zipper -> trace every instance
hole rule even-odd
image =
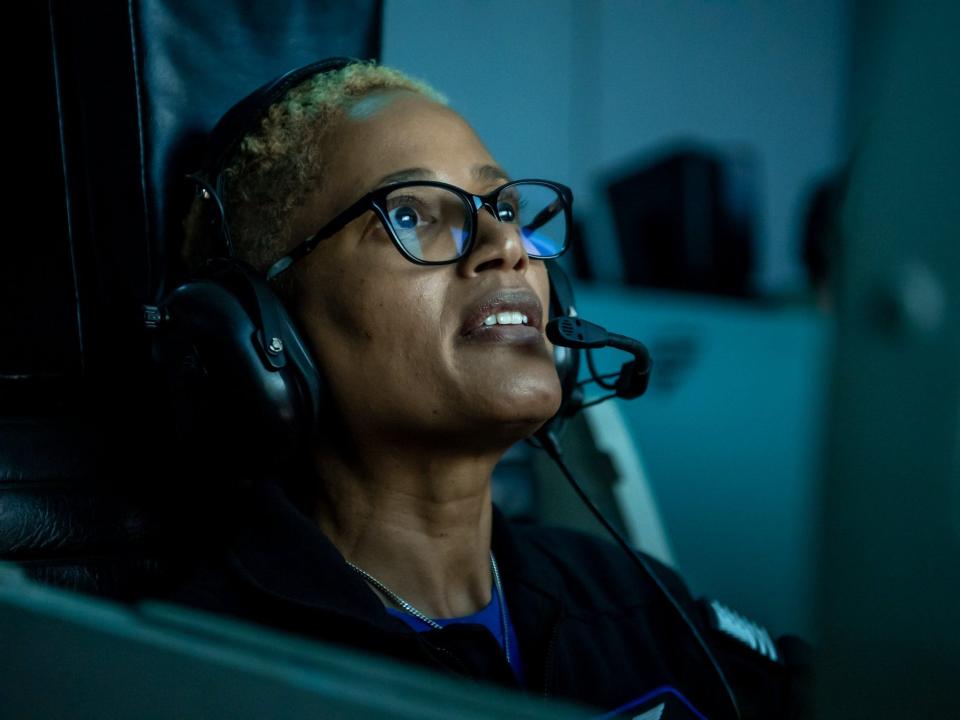
[[[466,670],[462,661],[451,651],[441,645],[432,643],[418,634],[417,640],[421,647],[426,650],[426,653],[443,668],[456,675],[462,677],[470,677]],[[445,656],[451,662],[445,663],[439,662],[437,655]]]
[[[418,641],[431,657],[442,668],[457,676],[473,680],[479,679],[474,673],[470,671],[461,658],[457,656],[454,652],[438,643],[434,643],[418,634]],[[514,677],[512,668],[501,655],[501,659],[503,659],[507,670],[510,677]],[[449,659],[447,663],[441,662],[439,655]]]
[[[432,649],[448,657],[452,662],[451,664],[460,668],[458,669],[448,666],[449,669],[456,674],[465,677],[469,677],[464,668],[462,661],[453,653],[445,648],[431,644]]]
[[[552,677],[554,663],[556,643],[559,634],[560,622],[559,618],[553,628],[548,646],[545,661],[544,676],[543,698],[549,698],[551,690],[550,686]]]

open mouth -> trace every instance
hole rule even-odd
[[[541,337],[541,329],[542,307],[539,299],[533,291],[527,288],[501,288],[490,293],[481,299],[479,303],[470,309],[461,328],[461,337],[475,339],[527,342]]]
[[[527,315],[518,311],[504,311],[502,312],[494,313],[487,316],[483,321],[483,326],[488,327],[496,325],[529,325],[529,319]]]

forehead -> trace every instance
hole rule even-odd
[[[493,175],[501,178],[504,173],[486,171],[478,176],[478,167],[496,168],[496,164],[486,147],[468,123],[456,112],[417,93],[407,91],[375,92],[364,97],[348,108],[343,119],[332,134],[330,144],[333,151],[331,173],[342,186],[349,186],[354,193],[369,191],[386,180],[398,180],[402,174],[413,178],[412,171],[466,187],[485,182]]]

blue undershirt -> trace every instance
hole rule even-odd
[[[491,600],[488,605],[476,613],[462,617],[452,618],[433,618],[434,622],[443,627],[452,624],[477,624],[487,628],[503,649],[504,643],[500,611],[499,595],[494,587],[491,596]],[[516,677],[522,686],[524,681],[517,637],[508,610],[504,608],[507,630],[509,636],[510,664]],[[423,632],[434,629],[413,615],[402,610],[387,607],[387,612],[407,623],[410,627],[418,632]]]

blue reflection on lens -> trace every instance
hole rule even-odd
[[[405,249],[415,257],[423,259],[423,252],[419,238],[415,232],[407,231],[402,233],[398,232],[397,235]]]
[[[557,254],[559,252],[559,248],[554,240],[548,236],[532,231],[528,227],[521,228],[521,233],[527,253],[531,255],[550,256]]]
[[[452,226],[449,228],[456,250],[456,254],[459,255],[463,253],[464,247],[469,238],[469,233],[465,228]]]

